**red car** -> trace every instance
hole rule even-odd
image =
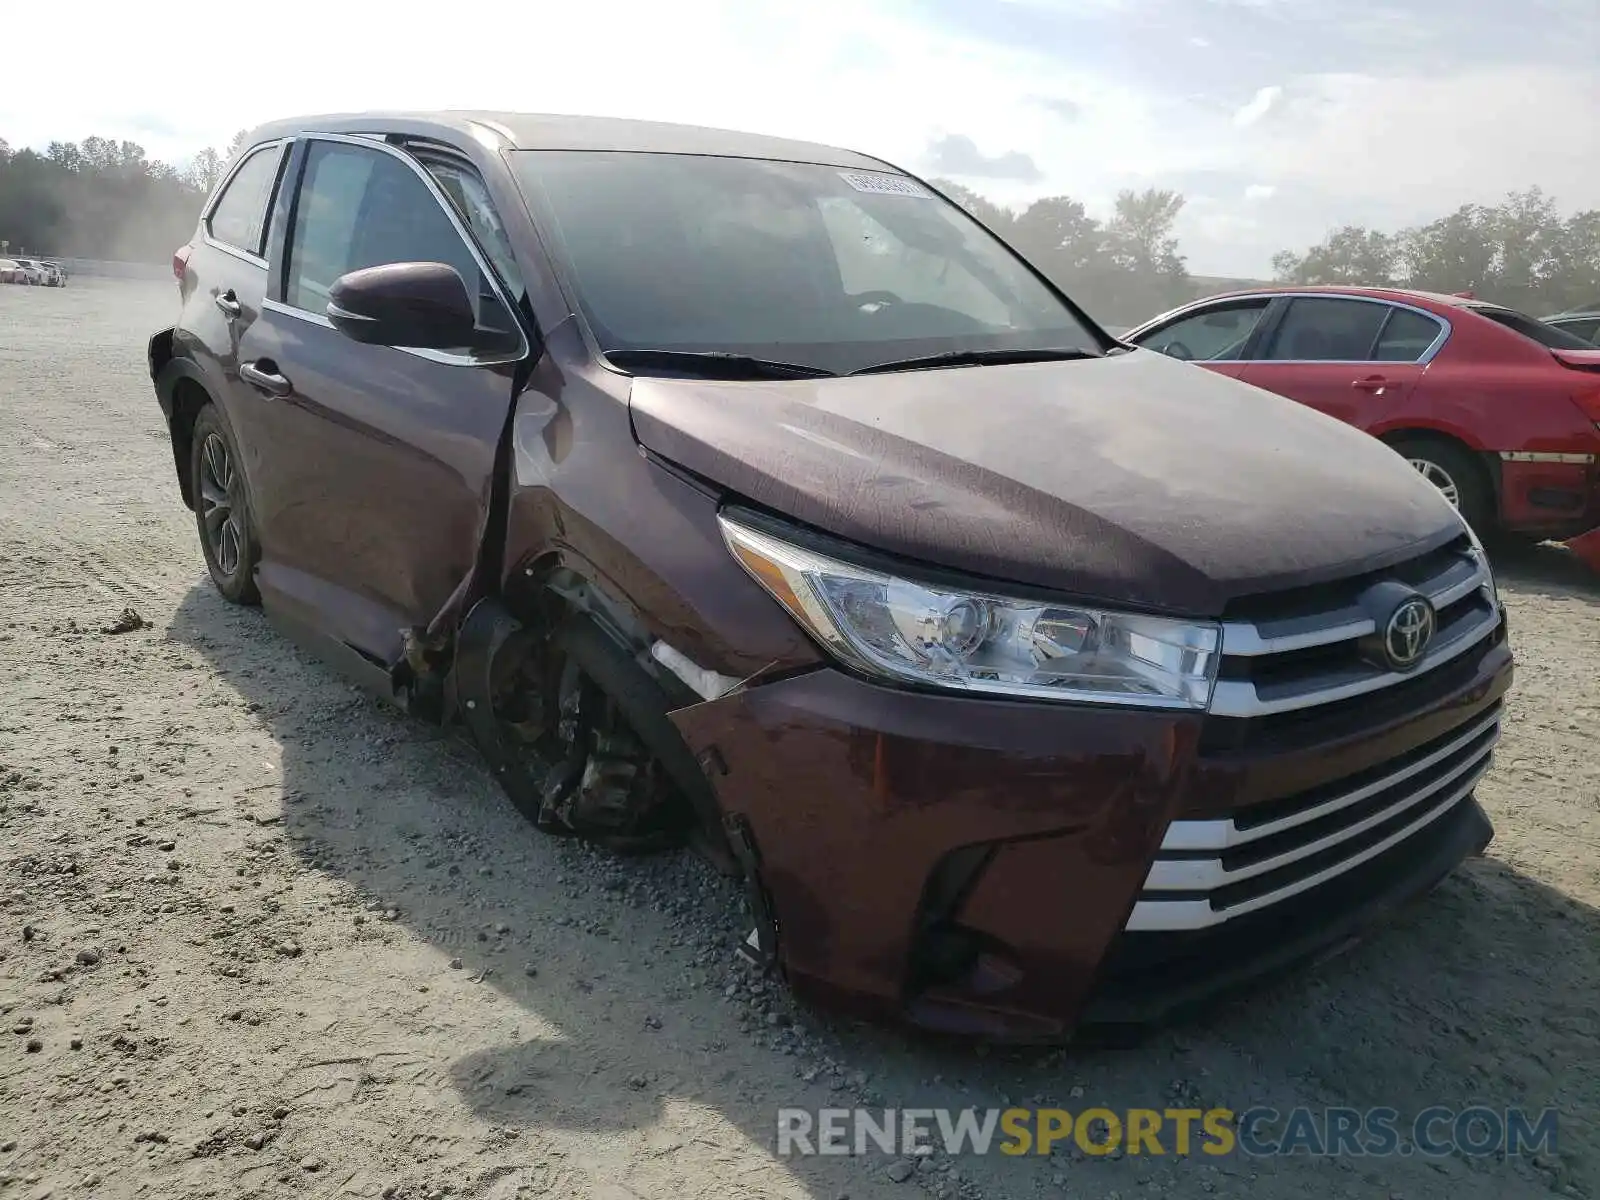
[[[1398,289],[1323,286],[1258,290],[1211,297],[1158,316],[1122,338],[1296,400],[1383,439],[1437,486],[1476,528],[1573,541],[1573,549],[1600,568],[1600,347],[1518,312],[1472,298]]]

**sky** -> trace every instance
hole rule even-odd
[[[225,146],[237,129],[291,114],[393,107],[474,108],[627,116],[719,126],[845,145],[926,176],[947,177],[1014,208],[1042,195],[1070,194],[1103,217],[1121,188],[1174,187],[1188,198],[1177,232],[1193,274],[1267,276],[1275,251],[1309,246],[1339,224],[1395,229],[1537,184],[1565,211],[1600,207],[1600,4],[1597,0],[820,0],[782,5],[741,0],[480,1],[454,6],[319,0],[224,5],[167,0],[157,21],[137,6],[93,0],[88,4],[26,4],[6,16],[8,45],[50,47],[57,53],[11,55],[0,91],[0,136],[16,147],[99,135],[140,142],[151,156],[179,164],[205,145]]]

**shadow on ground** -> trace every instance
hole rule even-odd
[[[621,861],[537,834],[514,813],[465,743],[367,700],[280,640],[258,612],[228,608],[205,586],[182,600],[167,636],[201,651],[282,744],[283,824],[305,862],[398,912],[411,932],[462,960],[463,977],[479,976],[554,1033],[460,1056],[448,1082],[484,1121],[505,1128],[648,1132],[679,1102],[712,1108],[757,1145],[772,1147],[776,1107],[791,1104],[1151,1106],[1386,1105],[1411,1114],[1432,1104],[1559,1107],[1562,1125],[1559,1167],[1450,1160],[1451,1191],[1487,1195],[1575,1186],[1600,1192],[1594,1118],[1600,1104],[1600,914],[1491,859],[1471,864],[1352,953],[1127,1048],[1020,1053],[932,1043],[791,1009],[782,994],[724,997],[741,919],[735,889],[686,856]],[[1091,1187],[1176,1185],[1173,1162],[1080,1160],[1073,1183]],[[821,1200],[878,1194],[837,1160],[791,1161],[794,1182]],[[1600,599],[1600,591],[1540,550],[1501,565],[1524,585],[1573,588]],[[1323,1170],[1344,1183],[1435,1180],[1419,1163],[1387,1162]],[[1314,1169],[1303,1160],[1246,1163],[1267,1181]],[[1026,1170],[1016,1162],[990,1161],[972,1170]],[[545,965],[530,979],[521,967],[528,959]]]
[[[1498,581],[1525,591],[1545,596],[1577,599],[1591,605],[1600,605],[1600,574],[1562,546],[1551,543],[1530,543],[1525,540],[1508,539],[1489,546],[1490,556]]]

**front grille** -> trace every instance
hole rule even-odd
[[[1469,652],[1489,638],[1500,624],[1500,612],[1491,592],[1487,564],[1469,545],[1461,545],[1399,567],[1385,576],[1363,580],[1363,588],[1353,592],[1347,584],[1333,585],[1321,607],[1312,607],[1297,593],[1276,612],[1260,610],[1259,601],[1249,617],[1224,621],[1221,668],[1209,711],[1216,717],[1248,719],[1309,709],[1378,692],[1439,668]],[[1437,627],[1426,654],[1415,666],[1401,672],[1374,662],[1369,643],[1380,635],[1380,619],[1365,600],[1380,589],[1397,587],[1429,597],[1436,611]],[[1419,579],[1419,563],[1427,568],[1426,576]]]
[[[1223,621],[1223,663],[1208,724],[1258,734],[1246,744],[1260,754],[1260,735],[1283,736],[1286,723],[1308,731],[1337,725],[1346,737],[1359,733],[1363,721],[1385,721],[1426,705],[1435,686],[1460,685],[1455,677],[1499,641],[1503,621],[1482,554],[1464,540],[1387,571],[1333,585],[1317,593],[1304,589],[1278,599],[1257,597]],[[1488,767],[1501,726],[1498,702],[1454,729],[1370,768],[1306,791],[1257,803],[1220,819],[1176,820],[1169,826],[1126,927],[1129,932],[1200,930],[1270,907],[1335,879],[1401,844],[1465,802]],[[1410,670],[1384,667],[1372,644],[1397,599],[1412,594],[1428,596],[1436,612],[1436,631],[1424,655]],[[1211,744],[1225,756],[1242,746]]]

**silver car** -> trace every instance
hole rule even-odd
[[[1600,305],[1592,308],[1567,311],[1543,318],[1544,323],[1554,326],[1600,346]]]
[[[36,260],[25,258],[16,259],[22,277],[17,281],[39,286],[48,285],[51,281],[51,273],[43,264]]]

